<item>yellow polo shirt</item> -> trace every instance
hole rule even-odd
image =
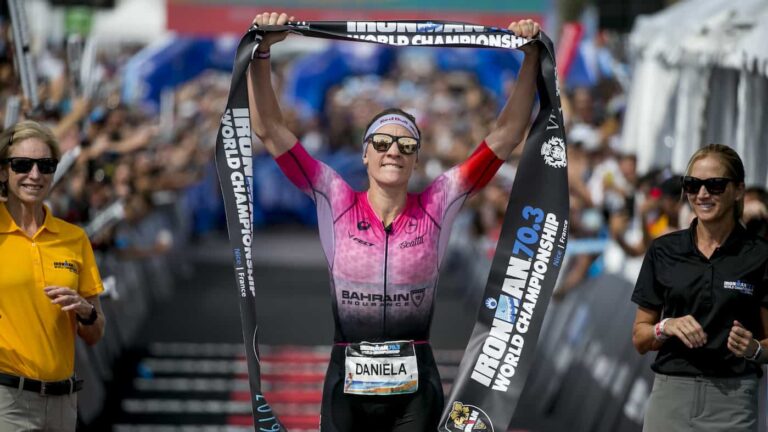
[[[89,240],[82,229],[52,216],[50,210],[46,206],[44,224],[31,239],[18,227],[10,215],[4,203],[0,203],[0,372],[40,380],[50,381],[66,379],[73,374],[76,330],[75,312],[62,312],[60,306],[53,304],[43,289],[47,286],[65,286],[77,291],[84,299],[104,291]]]

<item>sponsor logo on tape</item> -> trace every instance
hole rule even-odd
[[[481,409],[473,405],[465,404],[459,401],[453,401],[452,408],[445,426],[445,430],[453,432],[453,431],[470,432],[476,431],[493,432],[494,430],[493,425],[488,415]]]
[[[555,168],[563,168],[567,166],[566,150],[564,141],[558,137],[552,137],[541,147],[541,154],[543,157],[546,164]]]

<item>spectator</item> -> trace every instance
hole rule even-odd
[[[766,189],[756,186],[745,189],[744,206],[744,212],[743,219],[748,231],[760,237],[768,239],[768,192]]]
[[[632,298],[638,307],[633,328],[632,341],[638,352],[659,351],[652,368],[656,375],[644,422],[644,431],[700,430],[730,432],[756,432],[758,421],[758,377],[762,374],[761,366],[768,358],[763,350],[768,344],[768,299],[765,276],[768,272],[768,242],[748,233],[739,222],[743,208],[744,188],[744,167],[737,153],[725,145],[708,145],[691,156],[682,184],[686,197],[696,216],[690,228],[664,235],[653,241],[646,255]]]
[[[610,231],[613,238],[628,256],[642,256],[652,241],[663,235],[683,228],[687,223],[682,222],[682,213],[684,205],[681,198],[682,192],[682,184],[680,176],[672,175],[657,187],[652,189],[640,207],[640,219],[642,223],[642,241],[633,244],[627,241],[625,235],[630,222],[630,208],[611,214],[609,223]]]
[[[130,259],[148,258],[164,254],[170,250],[173,244],[173,236],[169,223],[163,215],[153,211],[151,199],[147,194],[135,193],[128,198],[125,205],[125,220],[120,223],[116,229],[116,245],[119,256]]]
[[[91,246],[83,230],[53,216],[43,201],[50,190],[59,155],[58,145],[52,131],[32,121],[23,121],[6,130],[0,137],[0,179],[7,201],[0,204],[0,252],[7,267],[15,270],[3,272],[0,278],[0,349],[0,430],[20,430],[24,429],[74,431],[76,424],[76,394],[82,383],[74,375],[74,351],[76,334],[92,345],[102,337],[105,323],[98,296],[103,289]]]

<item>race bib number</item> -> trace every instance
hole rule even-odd
[[[414,346],[411,341],[393,341],[395,342],[371,343],[365,342],[347,345],[345,355],[345,375],[344,392],[348,394],[367,395],[387,395],[415,393],[418,388],[418,369]]]

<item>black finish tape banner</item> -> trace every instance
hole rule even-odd
[[[552,41],[542,33],[534,40],[521,39],[505,29],[461,23],[432,21],[341,21],[337,22],[298,22],[283,26],[267,26],[251,30],[241,39],[235,62],[229,98],[217,138],[216,161],[223,192],[231,245],[233,249],[236,278],[241,296],[241,312],[247,355],[256,430],[284,430],[272,413],[260,390],[251,248],[252,171],[248,100],[246,82],[249,61],[265,31],[286,31],[312,37],[379,43],[396,46],[482,47],[514,49],[526,44],[540,44],[540,74],[537,81],[540,111],[534,122],[522,155],[484,295],[484,301],[439,426],[440,431],[505,431],[514,412],[530,368],[543,318],[565,253],[568,223],[568,196],[566,147]]]
[[[259,431],[280,432],[286,430],[274,414],[262,393],[260,378],[260,364],[258,351],[255,291],[253,271],[252,248],[253,179],[252,148],[246,77],[251,54],[260,39],[254,39],[255,33],[249,32],[239,43],[236,56],[227,106],[221,120],[216,143],[215,160],[220,183],[222,190],[237,287],[240,295],[240,310],[254,421],[254,430]]]

